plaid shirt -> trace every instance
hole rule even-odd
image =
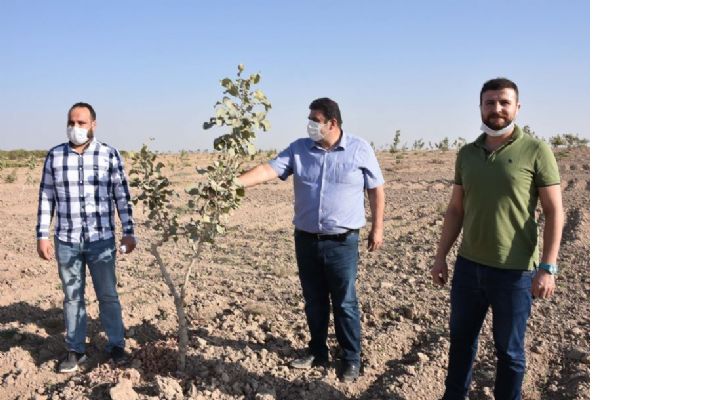
[[[124,173],[122,160],[119,153],[116,149],[92,139],[82,155],[73,151],[67,142],[51,149],[45,159],[39,193],[39,200],[36,231],[38,239],[48,239],[50,223],[56,211],[55,237],[61,241],[77,243],[81,241],[90,242],[114,237],[114,204],[118,211],[124,235],[133,235],[132,209],[127,181]]]

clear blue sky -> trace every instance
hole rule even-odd
[[[0,149],[46,149],[65,140],[66,109],[76,101],[89,101],[97,110],[97,138],[123,150],[138,149],[150,136],[156,139],[152,146],[159,150],[208,149],[219,131],[202,129],[201,124],[212,115],[214,103],[221,97],[220,78],[236,76],[236,64],[245,63],[248,72],[262,73],[261,88],[274,104],[269,116],[273,129],[259,137],[256,144],[262,149],[281,148],[304,133],[309,102],[325,95],[340,103],[345,130],[381,145],[391,141],[397,128],[409,144],[419,138],[431,141],[462,136],[470,140],[479,134],[478,92],[485,79],[504,75],[519,84],[522,108],[517,122],[530,125],[541,136],[572,132],[589,138],[589,2],[564,0],[442,1],[169,1],[71,2],[2,0],[0,11],[0,118],[4,123],[0,133]]]

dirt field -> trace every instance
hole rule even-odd
[[[106,340],[98,319],[98,305],[90,283],[86,291],[89,325],[88,365],[76,374],[62,375],[55,373],[58,358],[63,355],[62,293],[55,262],[41,261],[36,254],[35,233],[38,182],[26,184],[26,170],[19,169],[16,182],[0,184],[0,399],[107,399],[121,376],[123,383],[113,390],[114,399],[131,399],[131,386],[141,399],[438,399],[442,394],[447,362],[449,299],[448,289],[433,286],[428,275],[451,190],[455,151],[406,152],[399,161],[392,153],[377,153],[386,179],[385,246],[377,253],[365,252],[366,230],[361,231],[361,255],[358,283],[363,325],[363,374],[353,385],[340,384],[333,369],[293,370],[287,364],[306,347],[308,336],[293,247],[292,226],[292,181],[274,181],[249,190],[243,206],[231,216],[228,232],[202,260],[188,300],[191,335],[187,375],[175,375],[176,344],[174,337],[176,323],[173,302],[147,249],[152,234],[141,227],[143,209],[135,208],[139,246],[134,253],[119,258],[117,266],[118,283],[127,333],[127,348],[133,360],[130,368],[114,368],[100,352]],[[558,151],[566,221],[559,263],[561,268],[556,296],[550,301],[535,300],[527,334],[528,371],[524,385],[524,399],[589,399],[589,190],[589,148]],[[488,315],[480,344],[470,399],[491,399],[496,365]],[[193,167],[206,163],[207,155],[192,155],[185,161],[176,156],[165,156],[167,175],[186,188],[198,178]],[[182,250],[168,246],[162,252],[176,262]],[[334,357],[338,348],[331,325],[330,342]],[[38,181],[40,168],[30,172]]]

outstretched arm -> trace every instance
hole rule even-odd
[[[250,187],[267,181],[275,178],[278,176],[275,170],[268,163],[264,163],[259,165],[255,167],[243,174],[238,178],[239,182],[245,187]]]

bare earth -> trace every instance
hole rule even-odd
[[[9,399],[188,399],[437,399],[442,395],[447,363],[449,299],[448,288],[434,287],[428,275],[451,190],[455,152],[406,152],[400,161],[393,154],[380,152],[378,156],[386,179],[385,248],[370,254],[365,249],[366,230],[361,231],[361,256],[358,284],[363,326],[363,374],[353,385],[340,384],[333,369],[293,370],[287,365],[307,344],[308,336],[293,247],[292,226],[292,181],[274,181],[249,190],[242,207],[231,216],[228,232],[203,258],[188,297],[191,338],[186,375],[176,374],[175,312],[171,297],[147,248],[153,234],[142,227],[144,210],[135,209],[140,247],[132,254],[120,257],[116,268],[132,366],[115,368],[101,352],[105,340],[98,317],[98,305],[90,282],[86,291],[89,325],[88,364],[77,374],[60,375],[54,372],[63,350],[62,292],[55,262],[41,261],[36,254],[35,230],[39,168],[30,172],[36,182],[26,183],[27,170],[19,169],[16,183],[0,183],[0,400]],[[524,386],[524,399],[589,399],[589,371],[589,148],[557,151],[561,173],[566,222],[562,244],[557,292],[551,301],[535,301],[527,335],[528,370]],[[491,399],[496,368],[489,316],[483,328],[470,399]],[[183,163],[176,155],[163,157],[175,169],[166,171],[183,188],[199,179],[193,167],[207,163],[209,155],[196,154]],[[167,245],[162,253],[172,262],[178,262],[184,250]],[[337,345],[331,325],[330,345],[333,357],[337,356]],[[450,267],[456,254],[452,250]]]

